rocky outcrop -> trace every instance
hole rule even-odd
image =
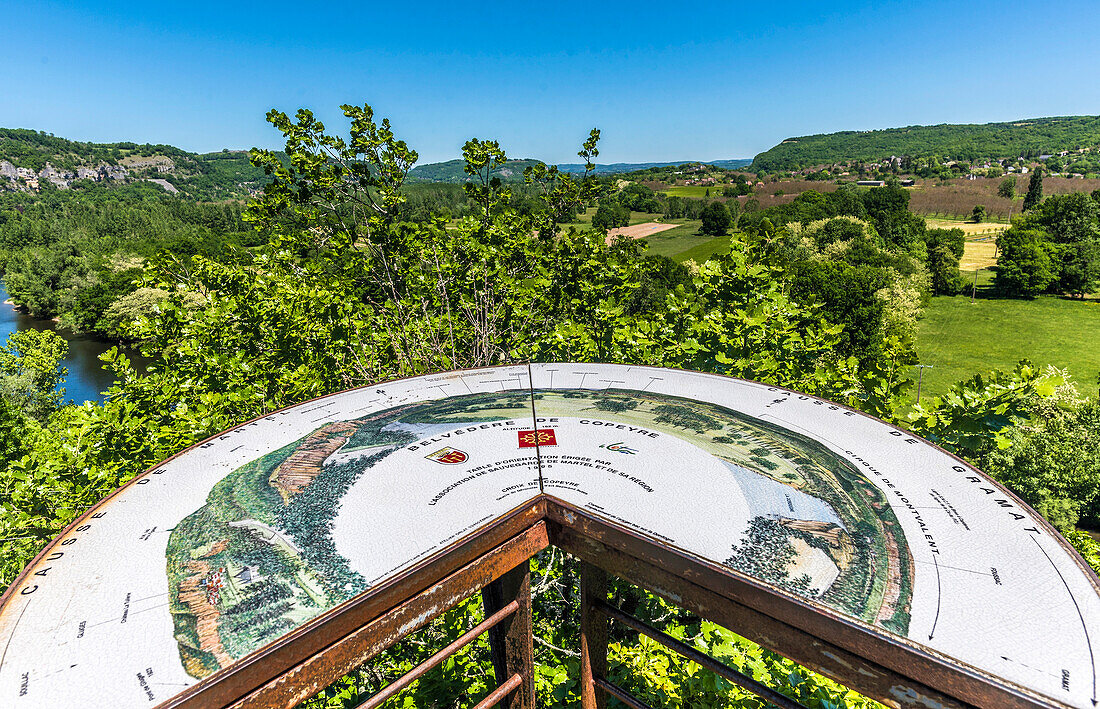
[[[307,486],[320,473],[324,461],[348,441],[357,428],[356,424],[349,422],[335,422],[322,427],[306,438],[304,442],[285,460],[274,470],[269,479],[270,485],[278,491],[284,502],[288,503],[295,494]]]

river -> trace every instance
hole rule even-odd
[[[86,401],[103,401],[102,393],[114,382],[113,375],[102,367],[103,363],[98,359],[99,355],[111,348],[113,343],[75,334],[60,328],[53,321],[36,319],[17,310],[9,303],[7,291],[0,281],[0,345],[5,342],[9,334],[24,330],[53,330],[68,342],[70,352],[62,364],[69,369],[64,385],[66,401],[72,400],[78,403]]]

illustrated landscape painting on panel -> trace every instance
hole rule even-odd
[[[524,392],[469,395],[396,407],[351,420],[326,423],[299,440],[239,467],[213,487],[204,505],[174,527],[167,548],[170,605],[181,661],[189,674],[201,679],[371,587],[364,575],[352,568],[371,568],[371,559],[351,561],[337,550],[333,525],[348,490],[371,474],[401,477],[407,471],[386,463],[398,451],[430,435],[476,424],[505,420],[530,421],[532,400]],[[685,440],[719,460],[749,500],[751,516],[744,528],[727,530],[731,541],[725,555],[712,561],[900,635],[907,634],[914,565],[903,533],[882,492],[844,461],[816,442],[777,426],[716,405],[636,391],[542,390],[534,394],[539,417],[593,417],[636,424]],[[429,445],[417,459],[434,475],[460,477],[471,464],[449,447],[444,455]],[[381,514],[381,510],[363,509],[361,514]],[[501,450],[502,459],[514,452]]]

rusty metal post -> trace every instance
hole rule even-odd
[[[530,562],[527,560],[485,587],[482,592],[484,611],[487,618],[514,600],[519,604],[519,610],[488,631],[488,636],[497,685],[503,685],[509,682],[514,675],[519,675],[523,680],[519,687],[496,705],[501,709],[534,709],[535,705],[531,595],[530,590]]]
[[[581,595],[580,602],[581,624],[581,697],[583,709],[605,709],[607,701],[606,692],[596,684],[596,678],[605,679],[607,667],[608,618],[595,604],[606,602],[607,596],[607,574],[601,569],[586,562],[582,562],[581,571]]]

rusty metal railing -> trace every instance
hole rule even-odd
[[[782,709],[807,709],[802,705],[749,676],[731,668],[715,659],[658,629],[598,598],[582,598],[581,602],[589,604],[593,610],[613,620],[617,621],[650,638],[712,672]],[[593,680],[613,693],[621,699],[625,690],[615,686],[605,678],[593,678]],[[637,702],[636,698],[631,700]]]
[[[529,560],[493,581],[481,591],[486,618],[453,641],[367,699],[354,705],[354,709],[377,709],[443,662],[487,632],[498,686],[475,705],[474,709],[485,709],[499,705],[508,709],[527,709],[534,706],[531,602]],[[595,566],[582,562],[582,622],[581,627],[582,657],[587,659],[581,677],[584,708],[603,709],[609,695],[635,709],[653,709],[605,676],[607,654],[608,620],[614,620],[656,641],[781,709],[806,709],[803,705],[629,614],[607,603],[607,573]],[[393,644],[402,639],[403,635],[393,637]],[[599,656],[603,660],[592,662],[592,656]]]
[[[355,705],[354,709],[376,709],[431,670],[508,617],[520,610],[520,603],[514,599],[503,608],[476,625],[440,651],[436,653],[363,702]],[[482,701],[477,704],[475,709],[480,709],[494,705],[521,685],[525,678],[519,673],[514,673]]]
[[[341,606],[172,698],[161,707],[259,709],[297,706],[480,591],[486,619],[360,705],[359,709],[374,709],[486,632],[497,686],[475,705],[479,708],[526,709],[535,708],[530,558],[553,545],[581,561],[580,692],[583,709],[603,709],[611,696],[632,707],[649,708],[608,679],[608,637],[610,622],[617,622],[652,639],[782,709],[797,709],[800,704],[608,603],[608,576],[612,575],[869,696],[893,706],[935,706],[951,709],[997,706],[1007,709],[1035,709],[1055,706],[944,659],[846,621],[758,583],[630,531],[547,495],[519,508],[434,557]]]

